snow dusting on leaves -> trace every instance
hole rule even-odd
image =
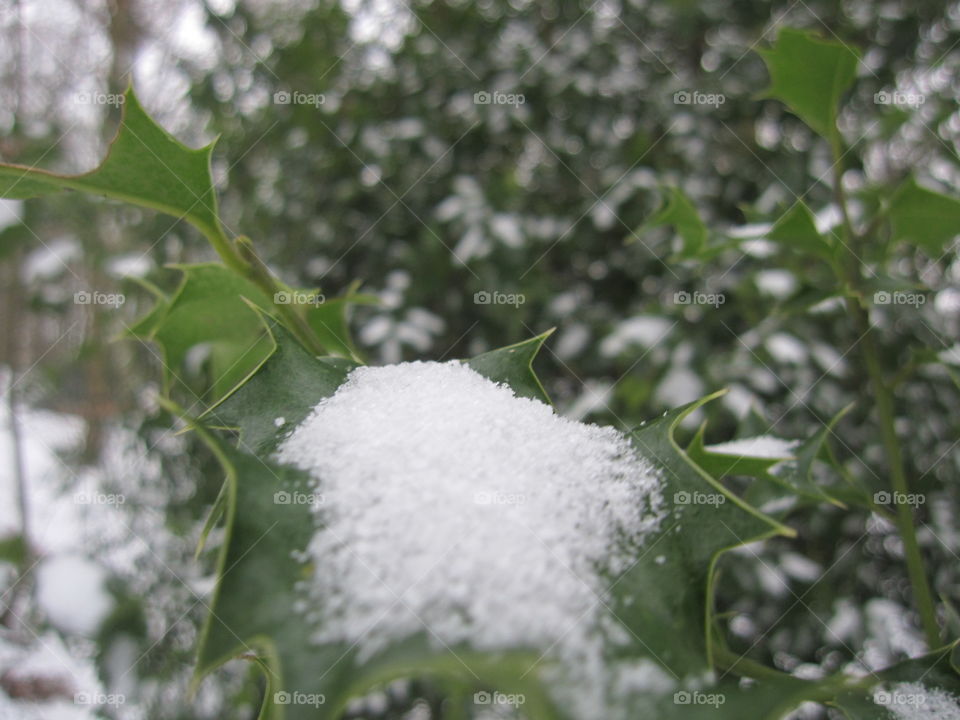
[[[897,720],[960,720],[960,705],[957,697],[945,691],[929,688],[918,682],[895,683],[891,687],[879,686],[874,689],[873,699],[876,704],[886,708],[889,712],[891,717]]]
[[[772,459],[787,459],[791,458],[798,443],[792,440],[786,440],[772,436],[760,436],[756,437],[740,439],[705,447],[705,449],[715,454],[732,455],[746,457]]]
[[[650,463],[617,430],[574,422],[557,416],[547,404],[518,396],[459,363],[419,363],[357,368],[333,396],[323,401],[280,447],[279,460],[309,472],[325,502],[313,504],[317,529],[304,558],[314,564],[313,580],[305,583],[303,608],[315,625],[315,642],[358,642],[362,657],[376,653],[392,641],[423,632],[439,647],[464,644],[479,650],[545,648],[588,687],[600,694],[605,679],[604,640],[610,636],[603,619],[605,577],[625,572],[648,534],[659,529],[662,502],[659,478]]]

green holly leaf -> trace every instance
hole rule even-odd
[[[219,563],[218,584],[199,652],[198,675],[207,673],[227,659],[246,655],[262,664],[269,684],[263,716],[299,719],[336,717],[350,697],[396,677],[428,677],[458,698],[484,688],[525,694],[524,714],[534,719],[567,717],[553,705],[536,667],[541,649],[518,648],[502,653],[484,654],[463,646],[439,653],[424,636],[411,637],[362,662],[353,647],[311,644],[294,609],[295,586],[311,569],[293,560],[293,554],[304,550],[315,529],[315,519],[306,505],[284,504],[281,498],[311,492],[308,480],[301,472],[277,466],[269,456],[281,438],[322,399],[332,395],[354,365],[346,361],[311,357],[276,321],[264,318],[277,348],[247,381],[205,416],[211,424],[240,429],[240,450],[227,448],[203,428],[202,433],[225,465],[228,477],[222,502],[217,505],[227,529]],[[710,669],[711,571],[718,553],[743,542],[790,531],[756,512],[726,491],[689,460],[671,437],[676,425],[707,399],[674,411],[632,434],[633,441],[663,474],[669,519],[626,573],[611,579],[610,607],[617,620],[636,641],[615,650],[618,660],[649,661],[681,678],[700,677]],[[530,364],[547,334],[467,361],[478,371],[526,396],[542,397],[542,390]],[[690,708],[668,696],[633,700],[658,709],[660,718],[694,717]],[[759,708],[783,704],[784,694],[762,691],[750,697]],[[730,682],[717,689],[731,695],[730,707],[743,709],[745,703],[732,697],[740,691]],[[285,704],[297,692],[308,704]],[[713,504],[697,502],[708,494],[717,501]],[[697,534],[679,531],[685,526],[698,528]]]
[[[939,257],[941,253],[945,252],[960,232],[960,200],[925,188],[917,184],[915,178],[909,178],[894,195],[889,211],[892,229],[892,241],[897,242],[907,242],[919,247],[933,257]]]
[[[777,464],[766,472],[755,476],[759,479],[752,484],[745,496],[751,503],[776,517],[784,517],[800,503],[817,503],[824,502],[846,508],[846,501],[862,495],[862,491],[848,487],[825,487],[815,479],[814,472],[815,463],[824,457],[825,442],[835,426],[853,406],[849,405],[844,408],[812,435],[798,444],[792,451],[793,457]]]
[[[659,536],[648,543],[650,549],[622,579],[618,588],[615,612],[657,657],[677,675],[703,672],[711,663],[713,575],[712,570],[718,556],[725,550],[763,538],[778,535],[793,536],[792,530],[763,515],[728,491],[689,457],[676,443],[673,432],[684,418],[721,392],[674,410],[631,434],[638,449],[661,470],[670,519]]]
[[[307,322],[326,350],[333,355],[349,358],[359,358],[353,342],[348,321],[348,313],[350,306],[355,304],[372,305],[380,304],[376,296],[357,293],[358,281],[350,286],[342,297],[330,298],[308,309],[306,315]]]
[[[528,340],[481,354],[466,362],[475,371],[491,380],[508,385],[519,396],[533,398],[550,405],[550,399],[532,368],[533,361],[546,339],[555,331],[551,329]]]
[[[842,690],[831,704],[836,705],[849,720],[901,720],[906,717],[943,718],[956,717],[956,709],[951,713],[945,708],[936,706],[946,698],[951,698],[955,708],[960,706],[960,667],[958,663],[958,642],[924,656],[908,660],[878,672],[872,673],[848,689]]]
[[[635,236],[651,228],[669,225],[673,227],[682,240],[681,250],[677,257],[679,259],[690,259],[698,256],[706,249],[708,232],[694,204],[680,189],[672,187],[668,189],[668,201],[652,218],[648,219],[630,240],[634,240]]]
[[[771,240],[793,250],[818,256],[828,261],[832,261],[833,249],[828,239],[817,231],[812,213],[804,203],[799,201],[793,205],[777,220],[767,236]]]
[[[274,299],[269,297],[255,284],[220,264],[203,263],[173,267],[184,274],[178,289],[168,298],[150,284],[147,289],[159,298],[153,309],[127,329],[127,335],[157,342],[162,350],[167,393],[178,383],[190,385],[186,365],[194,365],[201,358],[206,371],[205,384],[198,391],[202,400],[218,402],[240,386],[277,348],[262,319],[261,313],[273,314],[276,310]],[[324,331],[318,334],[326,350],[334,355],[355,356],[345,314],[349,305],[356,302],[376,302],[371,296],[358,295],[352,287],[346,295],[319,301],[304,312]],[[290,290],[290,297],[322,297],[315,293]]]
[[[783,27],[778,36],[775,45],[769,49],[759,51],[766,64],[771,77],[771,84],[763,95],[781,100],[808,125],[821,136],[830,137],[836,132],[836,121],[840,99],[854,81],[860,56],[858,51],[842,43],[822,40],[807,32]]]
[[[163,130],[143,109],[131,88],[124,95],[123,111],[119,128],[102,163],[93,171],[77,175],[62,175],[34,168],[9,164],[0,164],[0,198],[28,198],[52,194],[67,189],[101,195],[157,210],[189,221],[210,239],[224,237],[218,216],[217,203],[210,167],[210,161],[214,143],[199,149],[188,148]]]
[[[686,449],[689,458],[718,481],[730,476],[767,477],[770,469],[775,465],[785,460],[794,459],[793,452],[786,453],[781,457],[759,457],[746,455],[716,452],[708,448],[704,443],[705,424],[702,424]]]
[[[316,358],[303,348],[283,326],[267,316],[260,316],[276,347],[268,362],[262,364],[248,381],[237,388],[202,417],[207,423],[222,428],[239,431],[241,447],[261,455],[272,451],[280,435],[304,420],[319,400],[331,396],[345,380],[350,371],[358,365],[354,361],[338,358]]]
[[[201,390],[201,398],[209,401],[221,398],[244,381],[273,351],[274,344],[259,318],[248,303],[266,309],[272,307],[272,302],[257,286],[220,264],[205,263],[192,265],[173,266],[184,274],[179,287],[168,301],[161,300],[151,312],[127,331],[133,335],[159,343],[163,357],[165,387],[168,393],[176,383],[187,384],[185,364],[189,357],[192,361],[203,359],[207,370],[206,387]]]

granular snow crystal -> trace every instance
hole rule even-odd
[[[957,697],[945,691],[933,688],[929,688],[918,682],[904,682],[895,684],[889,689],[881,684],[874,689],[873,698],[875,703],[886,708],[895,720],[960,720],[960,704]]]
[[[316,530],[304,557],[315,567],[302,604],[315,629],[314,641],[355,643],[364,658],[395,640],[421,633],[440,648],[463,645],[479,650],[517,649],[546,650],[586,672],[589,666],[602,676],[606,588],[639,557],[644,538],[659,527],[663,512],[659,476],[653,467],[618,430],[565,420],[544,403],[514,395],[509,387],[492,382],[460,362],[415,362],[382,367],[357,367],[334,395],[322,401],[279,447],[279,460],[308,472],[326,501],[314,506]]]

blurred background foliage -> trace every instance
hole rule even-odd
[[[829,440],[837,465],[816,467],[818,480],[834,484],[842,473],[873,491],[887,488],[879,437],[869,416],[868,389],[834,282],[825,268],[763,238],[762,223],[803,197],[824,229],[836,224],[829,148],[779,103],[759,96],[769,77],[757,53],[783,25],[810,29],[863,50],[862,70],[840,120],[848,146],[844,183],[860,208],[873,208],[908,172],[950,194],[958,189],[960,4],[926,0],[697,3],[669,0],[584,2],[325,0],[12,1],[0,8],[0,160],[66,171],[88,170],[100,159],[120,113],[111,99],[132,79],[147,109],[177,137],[196,147],[219,136],[214,164],[227,229],[251,236],[260,254],[285,282],[337,296],[357,280],[381,302],[352,310],[358,347],[370,362],[466,357],[557,327],[536,368],[559,409],[569,416],[626,428],[720,387],[731,391],[694,418],[715,442],[754,430],[790,438],[809,437],[850,402],[856,403]],[[151,402],[162,372],[157,348],[138,341],[111,342],[151,306],[150,286],[173,290],[179,274],[165,265],[214,259],[204,238],[171,218],[70,196],[0,206],[1,362],[6,374],[6,536],[28,535],[26,554],[5,566],[5,624],[0,687],[15,699],[16,677],[5,675],[42,638],[93,664],[104,688],[123,688],[129,704],[103,710],[106,716],[165,718],[255,717],[256,700],[240,663],[205,682],[197,699],[186,699],[192,651],[212,568],[195,565],[192,550],[221,478],[192,437],[173,435],[168,418]],[[788,515],[800,538],[770,542],[724,559],[717,600],[733,649],[808,678],[845,667],[874,668],[915,653],[920,645],[897,535],[889,523],[865,511],[811,503]],[[937,595],[958,601],[958,391],[960,268],[953,251],[941,257],[879,249],[869,262],[882,288],[921,288],[924,305],[873,308],[888,373],[904,372],[896,397],[909,477],[927,501],[918,510],[921,543]],[[82,627],[70,627],[38,599],[44,574],[20,572],[66,553],[102,569],[103,611]],[[666,185],[683,188],[705,220],[712,249],[703,257],[682,260],[673,228],[643,226],[667,200]],[[443,716],[428,686],[395,687],[355,715],[398,717],[411,708]],[[52,540],[59,497],[82,526],[82,546]],[[125,503],[107,509],[70,500],[90,486],[123,495]],[[126,294],[116,311],[73,302],[79,291]],[[915,109],[876,104],[875,93],[896,90],[925,95]],[[202,387],[207,367],[200,351],[176,372],[188,387]],[[676,92],[722,93],[717,106],[677,104]],[[523,105],[476,104],[481,92],[523,94]],[[476,303],[483,292],[523,295],[522,305]],[[723,294],[718,306],[678,303],[683,293]],[[26,488],[26,512],[16,513],[18,486],[49,485],[49,497]],[[283,93],[323,96],[322,104],[283,103]],[[70,434],[51,425],[53,415],[72,422]]]

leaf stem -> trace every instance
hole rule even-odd
[[[842,184],[842,169],[843,147],[839,131],[834,127],[830,139],[833,156],[833,180],[835,200],[841,212],[846,258],[839,280],[847,284],[846,305],[848,314],[860,339],[860,351],[874,395],[874,402],[890,475],[891,490],[902,498],[909,492],[900,442],[896,434],[894,400],[891,384],[886,381],[881,365],[875,330],[861,302],[863,287],[860,258],[857,251],[865,237],[858,236],[851,222],[847,200]],[[931,650],[940,644],[940,632],[933,600],[917,538],[912,510],[906,502],[895,502],[897,527],[903,543],[905,559],[916,606],[928,646]]]

